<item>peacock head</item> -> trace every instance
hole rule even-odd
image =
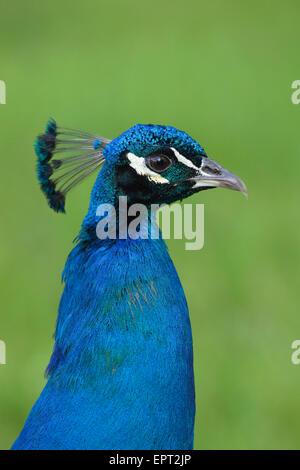
[[[53,119],[47,125],[45,134],[38,137],[35,146],[38,159],[38,177],[43,191],[51,208],[58,212],[64,212],[66,193],[91,173],[102,168],[92,193],[91,205],[96,207],[103,185],[109,185],[109,193],[113,200],[120,196],[127,196],[129,204],[140,203],[145,205],[171,203],[177,200],[181,200],[197,192],[212,188],[221,187],[239,191],[246,195],[248,190],[242,180],[213,160],[207,157],[203,147],[187,134],[170,126],[152,125],[136,125],[113,140],[76,130],[58,127]]]

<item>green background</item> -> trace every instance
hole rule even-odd
[[[61,292],[60,274],[86,211],[94,176],[72,192],[67,201],[67,215],[57,215],[48,208],[36,181],[33,141],[51,115],[62,125],[83,129],[113,138],[136,123],[170,124],[188,132],[205,147],[207,154],[244,179],[249,191],[248,201],[238,193],[219,189],[198,194],[187,202],[205,203],[205,247],[199,252],[185,251],[184,240],[169,241],[169,247],[187,296],[193,329],[197,402],[195,449],[233,449],[300,448],[300,367],[291,363],[291,342],[299,338],[299,284],[300,238],[299,233],[300,107],[291,103],[291,83],[299,77],[299,1],[156,1],[146,2],[133,0],[81,1],[0,0],[0,79],[7,83],[7,104],[0,106],[1,140],[0,199],[1,203],[0,254],[0,338],[7,344],[7,365],[0,365],[0,448],[8,448],[17,436],[44,383],[43,374],[51,352],[57,308]]]

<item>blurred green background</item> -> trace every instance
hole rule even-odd
[[[7,344],[7,365],[0,365],[0,449],[11,447],[44,384],[43,374],[52,349],[57,307],[62,289],[60,275],[87,208],[94,176],[72,192],[67,201],[67,216],[57,215],[48,208],[35,178],[35,158],[32,146],[36,135],[42,131],[49,116],[66,126],[91,131],[112,138],[136,123],[170,124],[188,132],[205,147],[207,154],[244,179],[250,192],[248,201],[237,193],[224,190],[207,191],[188,200],[205,204],[205,246],[200,252],[184,251],[185,240],[169,241],[170,251],[182,281],[189,305],[193,330],[197,402],[195,449],[300,449],[300,367],[291,363],[291,342],[299,337],[299,288],[300,238],[299,231],[300,107],[291,103],[291,82],[300,78],[299,41],[299,1],[180,1],[94,0],[10,1],[0,0],[0,79],[6,81],[7,105],[0,105],[1,139],[0,198],[1,202],[0,257],[0,338]]]

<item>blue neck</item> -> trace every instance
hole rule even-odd
[[[111,423],[98,432],[103,435],[102,448],[173,448],[191,448],[193,439],[194,407],[194,390],[192,340],[189,316],[184,294],[175,269],[163,240],[144,239],[108,240],[101,241],[92,235],[91,227],[95,227],[94,203],[91,204],[88,214],[84,221],[78,244],[69,255],[64,272],[65,287],[60,303],[55,340],[55,347],[48,369],[50,384],[58,384],[61,389],[77,397],[75,403],[93,396],[92,402],[98,403],[99,395],[102,403],[86,412],[98,416],[97,423],[110,422],[102,415],[110,410],[114,416],[114,423],[124,424],[127,416],[127,438],[121,435],[114,447],[104,438],[116,440]],[[136,426],[142,428],[146,421],[149,426],[149,435],[143,439],[135,432]],[[108,202],[109,196],[102,187],[102,202]],[[157,426],[163,419],[167,422],[163,432]],[[150,439],[160,439],[160,447],[156,443]]]

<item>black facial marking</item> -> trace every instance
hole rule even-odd
[[[116,171],[116,180],[118,189],[121,195],[127,195],[129,204],[136,203],[142,203],[146,204],[150,202],[153,195],[153,186],[145,176],[137,174],[137,173],[133,168],[128,165],[118,167]]]
[[[147,154],[146,150],[143,157],[147,167],[158,175],[161,174],[168,182],[163,183],[155,182],[146,175],[140,174],[131,166],[127,155],[129,151],[125,151],[121,154],[119,164],[116,168],[115,172],[117,196],[127,196],[127,201],[129,205],[136,203],[140,203],[145,205],[171,203],[189,196],[208,187],[198,189],[194,188],[195,182],[190,178],[194,177],[197,170],[186,165],[177,159],[175,152],[171,147],[163,147],[151,148]],[[200,168],[203,158],[201,154],[185,156],[198,168]]]

